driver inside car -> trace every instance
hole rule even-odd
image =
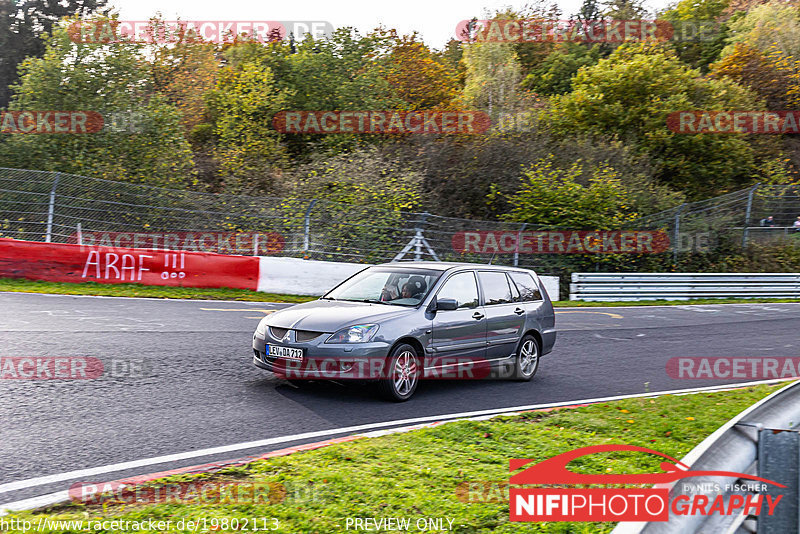
[[[416,288],[413,284],[409,283],[407,283],[403,286],[401,296],[403,298],[411,298],[415,292]]]

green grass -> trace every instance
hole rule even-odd
[[[507,481],[509,460],[516,457],[542,460],[579,447],[598,444],[620,443],[647,447],[680,459],[722,424],[753,403],[778,389],[774,386],[759,386],[731,391],[618,401],[578,408],[500,417],[485,421],[461,421],[404,433],[334,445],[325,448],[267,460],[199,477],[284,484],[287,498],[275,504],[187,502],[139,505],[106,503],[92,506],[69,504],[43,511],[18,513],[10,517],[36,522],[43,517],[51,519],[112,519],[139,521],[150,518],[164,520],[262,517],[279,519],[281,533],[345,533],[346,517],[453,518],[454,532],[469,533],[571,532],[580,533],[610,532],[613,523],[509,523],[507,498],[497,502],[462,502],[456,495],[465,482]],[[629,453],[616,453],[577,461],[570,466],[577,471],[627,473],[658,471],[658,457]]]
[[[18,292],[75,295],[95,295],[106,296],[220,300],[294,303],[306,302],[317,298],[310,296],[290,295],[259,292],[241,289],[219,288],[202,289],[159,286],[148,286],[137,284],[101,284],[93,282],[77,283],[65,283],[20,279],[0,278],[0,292]],[[689,301],[670,301],[662,300],[637,302],[633,301],[620,302],[553,301],[554,307],[606,307],[705,304],[800,302],[800,299],[775,299],[761,298],[759,299],[697,299]]]
[[[184,299],[197,299],[243,301],[260,301],[291,303],[300,303],[316,299],[317,297],[266,293],[241,289],[221,288],[190,288],[159,286],[150,286],[138,284],[102,284],[93,282],[75,283],[67,283],[20,279],[0,278],[0,292],[18,292],[75,295],[91,295],[125,297],[138,297]]]

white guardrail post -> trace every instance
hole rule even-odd
[[[785,488],[759,483],[760,493],[746,486],[747,481],[733,477],[701,476],[679,480],[670,486],[669,501],[681,496],[706,495],[709,503],[722,494],[726,506],[732,496],[762,495],[762,501],[770,494],[773,504],[778,495],[783,495],[770,516],[764,509],[755,514],[671,514],[668,522],[636,523],[619,523],[611,534],[742,534],[746,533],[769,534],[800,533],[800,382],[794,382],[748,408],[717,430],[691,451],[680,461],[696,471],[726,471],[758,476],[783,484]]]
[[[686,300],[696,298],[800,298],[800,273],[571,273],[570,300],[597,301],[633,301],[662,299],[667,300]]]

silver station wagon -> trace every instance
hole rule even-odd
[[[525,269],[485,265],[437,262],[398,262],[369,267],[347,279],[318,300],[283,309],[261,319],[253,338],[254,364],[296,383],[306,380],[376,380],[383,396],[393,401],[405,401],[414,394],[420,379],[457,379],[504,378],[527,381],[537,373],[541,356],[551,352],[556,338],[554,310],[540,279],[534,272]]]

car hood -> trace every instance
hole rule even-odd
[[[357,324],[379,323],[388,319],[412,313],[417,309],[383,304],[322,300],[318,300],[297,305],[276,312],[270,315],[267,324],[274,327],[332,333],[349,326]]]

